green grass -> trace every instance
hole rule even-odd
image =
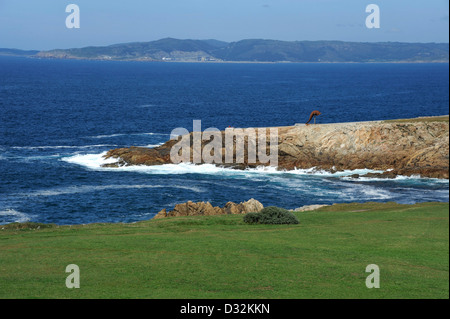
[[[74,226],[26,227],[20,224],[0,226],[0,298],[243,298],[449,298],[449,203],[428,203],[411,205],[368,203],[336,205],[311,212],[295,213],[300,221],[299,225],[249,225],[244,223],[241,215],[169,218],[129,224],[95,224]],[[65,285],[66,276],[65,267],[69,264],[77,264],[80,269],[80,289],[68,289]],[[365,267],[370,264],[377,264],[380,269],[380,289],[367,289]]]
[[[386,120],[382,122],[391,123],[415,123],[419,122],[420,123],[425,122],[423,123],[436,122],[449,122],[449,115],[445,115],[441,116],[423,117],[422,117],[410,119],[398,119]]]

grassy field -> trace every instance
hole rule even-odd
[[[386,120],[382,122],[391,123],[420,123],[427,122],[425,123],[432,122],[449,122],[449,115],[445,115],[441,116],[421,117],[410,119],[400,119]]]
[[[295,213],[300,221],[300,225],[248,225],[243,223],[241,215],[169,218],[129,224],[99,224],[45,227],[31,224],[16,224],[0,226],[0,298],[250,298],[449,298],[449,203],[428,203],[411,205],[368,203],[335,205],[311,212]],[[65,287],[66,276],[65,269],[68,264],[77,264],[80,269],[80,289],[69,289]],[[364,283],[368,274],[365,270],[368,264],[377,264],[380,269],[380,289],[368,289]]]

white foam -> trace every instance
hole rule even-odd
[[[275,167],[269,166],[262,166],[255,168],[249,168],[244,170],[240,170],[229,168],[220,167],[213,164],[204,164],[198,165],[190,163],[171,164],[155,165],[151,166],[143,165],[137,165],[117,167],[102,167],[102,165],[116,163],[118,160],[114,158],[105,159],[104,156],[108,152],[104,152],[99,154],[78,154],[60,159],[66,162],[83,166],[90,169],[97,170],[124,171],[140,172],[150,174],[203,174],[224,175],[247,176],[282,175],[286,174],[297,175],[310,175],[328,177],[342,177],[354,174],[365,174],[370,172],[377,173],[382,173],[383,171],[370,170],[366,169],[349,170],[332,173],[324,170],[318,170],[314,168],[307,169],[279,170]]]
[[[27,161],[41,160],[45,160],[53,158],[59,158],[60,156],[60,154],[53,154],[55,155],[31,156],[13,156],[8,158],[11,159],[19,159],[20,161],[24,161],[29,162]]]
[[[109,168],[112,170],[117,170],[137,172],[145,173],[150,174],[160,174],[164,175],[169,174],[205,174],[220,175],[238,173],[239,175],[239,171],[236,171],[219,167],[212,164],[207,164],[197,165],[186,163],[181,163],[179,164],[169,164],[149,166],[144,165],[132,166],[125,166],[117,168]]]
[[[148,185],[144,184],[128,185],[114,185],[93,185],[73,186],[57,188],[40,190],[35,191],[27,193],[19,194],[15,194],[16,196],[18,195],[30,197],[41,196],[55,196],[71,194],[85,193],[106,191],[110,190],[131,189],[142,189],[165,188],[169,188],[182,189],[200,193],[207,191],[200,187],[191,186],[175,185]]]
[[[217,166],[213,164],[204,164],[198,165],[190,163],[168,164],[150,166],[144,165],[139,165],[116,167],[102,167],[103,164],[108,164],[115,163],[119,160],[112,158],[106,160],[103,156],[107,153],[105,152],[98,154],[77,154],[70,157],[65,157],[61,160],[95,170],[125,171],[159,175],[194,174],[204,174],[242,178],[250,178],[253,180],[270,177],[272,179],[276,176],[282,177],[291,175],[296,176],[335,177],[346,181],[355,182],[361,181],[365,182],[388,181],[414,181],[449,184],[449,180],[432,178],[424,178],[417,175],[409,176],[401,176],[399,175],[392,179],[366,177],[352,178],[351,175],[356,174],[363,175],[369,173],[384,173],[380,170],[360,169],[331,172],[314,168],[305,169],[283,170],[279,170],[275,167],[267,166],[263,166],[241,170]],[[378,198],[382,198],[383,194],[377,194]],[[297,185],[297,187],[305,187],[302,185]],[[283,185],[287,182],[283,179]]]
[[[14,149],[84,149],[88,148],[107,147],[115,147],[118,145],[112,144],[94,144],[96,145],[92,145],[72,146],[68,145],[54,146],[16,146],[10,148]]]
[[[108,135],[103,135],[93,136],[89,136],[89,138],[97,138],[95,139],[105,138],[114,137],[127,135],[125,134],[112,134]]]
[[[152,132],[148,133],[135,133],[130,135],[153,135],[166,136],[171,134],[161,133],[157,133]]]
[[[363,193],[365,198],[374,199],[386,199],[393,198],[393,194],[390,192],[389,191],[378,188],[373,187],[369,187],[365,186],[367,187],[361,188],[361,192]]]
[[[31,218],[31,216],[27,214],[17,211],[13,209],[5,209],[7,210],[0,211],[0,217],[6,218],[11,222],[20,222],[20,223],[29,221]]]
[[[117,162],[117,159],[112,158],[108,159],[103,158],[107,153],[106,151],[99,154],[77,154],[69,157],[65,157],[60,160],[70,163],[76,164],[92,169],[102,169],[101,165],[105,164],[109,164]]]
[[[350,181],[388,181],[392,180],[399,181],[417,180],[426,181],[430,181],[438,183],[449,183],[449,180],[445,179],[434,178],[426,177],[422,177],[419,175],[412,175],[408,176],[404,175],[397,175],[393,178],[389,178],[371,177],[367,177],[361,176],[355,179],[347,176],[342,179],[344,179]],[[365,174],[360,174],[363,175]]]
[[[383,173],[383,171],[379,170],[363,169],[347,170],[332,172],[315,168],[314,166],[313,168],[305,169],[295,169],[291,171],[284,171],[286,174],[286,172],[291,174],[302,175],[313,175],[324,176],[343,177],[350,176],[355,174],[362,175],[369,173]]]
[[[137,147],[155,148],[164,144],[165,143],[160,143],[158,144],[151,144],[140,146]]]
[[[123,133],[119,133],[106,135],[88,136],[88,138],[92,138],[97,139],[114,137],[123,136],[142,135],[154,135],[167,136],[170,134],[159,133],[155,133],[152,132],[148,133],[127,133],[129,134]]]
[[[104,157],[108,152],[103,152],[99,154],[78,154],[68,157],[61,158],[61,160],[66,162],[83,166],[91,169],[98,170],[121,171],[129,171],[159,174],[174,174],[197,173],[217,173],[225,170],[212,164],[196,165],[188,163],[173,164],[169,164],[150,166],[142,165],[115,167],[114,168],[102,167],[102,165],[116,163],[118,160],[114,158],[105,159]]]

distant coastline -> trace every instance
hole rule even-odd
[[[52,59],[57,60],[67,60],[90,61],[98,61],[121,62],[137,62],[160,63],[170,63],[175,64],[180,63],[211,64],[449,64],[449,61],[445,60],[427,61],[424,60],[420,61],[383,61],[361,62],[350,61],[348,62],[334,62],[330,61],[310,62],[279,61],[270,62],[268,61],[158,61],[135,59],[118,60],[106,59],[84,58],[53,58],[47,57],[29,56],[25,56],[26,58],[30,58],[48,60]],[[7,56],[5,55],[0,55],[0,56]]]
[[[107,61],[175,62],[210,63],[449,63],[449,43],[416,43],[382,42],[370,43],[364,42],[324,41],[286,41],[251,39],[228,43],[216,40],[184,40],[168,38],[155,41],[115,44],[107,46],[92,46],[80,48],[48,50],[44,51],[9,49],[0,49],[0,56],[19,56],[52,59],[65,59]]]

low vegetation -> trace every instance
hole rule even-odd
[[[97,224],[44,227],[29,223],[22,227],[17,224],[0,226],[0,298],[215,298],[283,298],[449,298],[449,203],[425,203],[413,205],[401,205],[393,203],[337,204],[308,212],[293,212],[301,224],[246,224],[241,215],[173,217],[127,224]],[[369,264],[377,264],[380,270],[380,288],[367,289],[365,282],[367,277],[366,268]],[[80,288],[68,289],[65,284],[68,275],[65,271],[68,264],[77,264],[80,270]]]
[[[298,224],[299,222],[296,216],[292,213],[285,209],[273,206],[270,206],[263,209],[257,213],[248,213],[244,215],[243,222],[250,224]]]
[[[24,223],[14,222],[16,223],[12,223],[4,225],[0,225],[0,230],[36,230],[55,227],[58,225],[54,224],[49,224],[30,222],[22,222]]]
[[[449,115],[446,115],[442,116],[421,117],[413,119],[398,119],[386,120],[382,122],[391,123],[413,123],[442,122],[449,122]]]

